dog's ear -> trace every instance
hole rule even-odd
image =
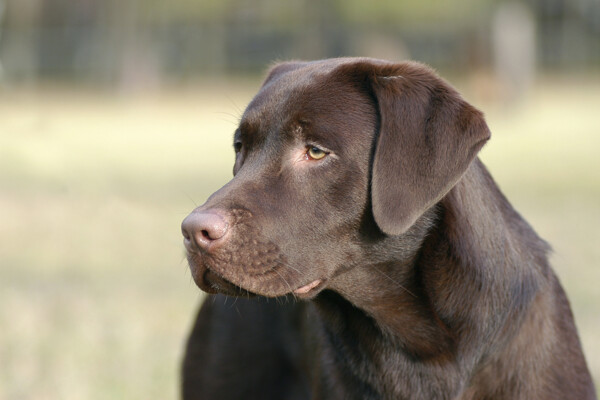
[[[367,79],[378,106],[380,125],[373,161],[371,190],[373,212],[376,223],[385,234],[396,235],[403,233],[429,208],[439,201],[455,185],[483,145],[491,135],[481,112],[462,99],[458,92],[426,66],[412,62],[397,64],[374,62],[363,63],[361,70],[368,73]]]

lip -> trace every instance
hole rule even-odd
[[[292,293],[295,297],[302,299],[311,299],[317,296],[321,292],[324,287],[326,283],[326,279],[317,279],[313,281],[294,290]]]
[[[188,253],[188,262],[190,271],[193,279],[196,284],[199,288],[205,292],[212,294],[216,294],[217,292],[211,285],[207,279],[208,269],[203,263],[198,263],[191,260],[189,256],[193,254]]]
[[[294,294],[306,294],[308,293],[319,285],[323,282],[319,279],[316,280],[293,291]]]
[[[277,297],[292,295],[298,299],[307,300],[315,298],[324,288],[326,284],[325,279],[317,279],[292,291],[274,295],[266,295],[259,292],[254,292],[246,289],[222,277],[210,269],[205,268],[203,273],[200,288],[206,292],[213,294],[219,293],[231,296],[256,297],[254,296]]]
[[[326,278],[316,279],[306,284],[298,286],[296,289],[281,293],[261,293],[260,288],[255,288],[251,290],[245,288],[224,277],[219,273],[209,268],[207,264],[201,260],[195,259],[199,254],[196,252],[188,252],[188,261],[193,279],[199,288],[205,292],[211,294],[217,294],[219,293],[231,296],[255,297],[253,296],[276,297],[291,295],[299,299],[313,299],[323,289],[326,283]]]

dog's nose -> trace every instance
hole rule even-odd
[[[203,211],[201,212],[193,212],[184,219],[181,227],[184,238],[184,242],[186,249],[191,250],[196,246],[200,249],[207,249],[208,246],[222,239],[228,231],[228,224],[225,218],[221,215],[213,211]]]

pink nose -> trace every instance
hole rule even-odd
[[[223,216],[214,211],[201,211],[199,212],[193,212],[184,219],[181,226],[185,245],[188,250],[194,250],[194,247],[203,250],[207,250],[209,246],[219,241],[222,241],[228,230],[228,224]]]

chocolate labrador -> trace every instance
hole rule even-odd
[[[272,68],[260,90],[246,109],[234,137],[235,161],[234,178],[182,221],[182,232],[193,279],[209,295],[202,306],[187,345],[183,366],[182,389],[184,399],[595,399],[595,393],[578,338],[568,300],[548,262],[548,246],[512,207],[476,156],[491,135],[482,114],[426,66],[413,62],[395,63],[363,58],[346,58],[320,61],[281,63]]]

